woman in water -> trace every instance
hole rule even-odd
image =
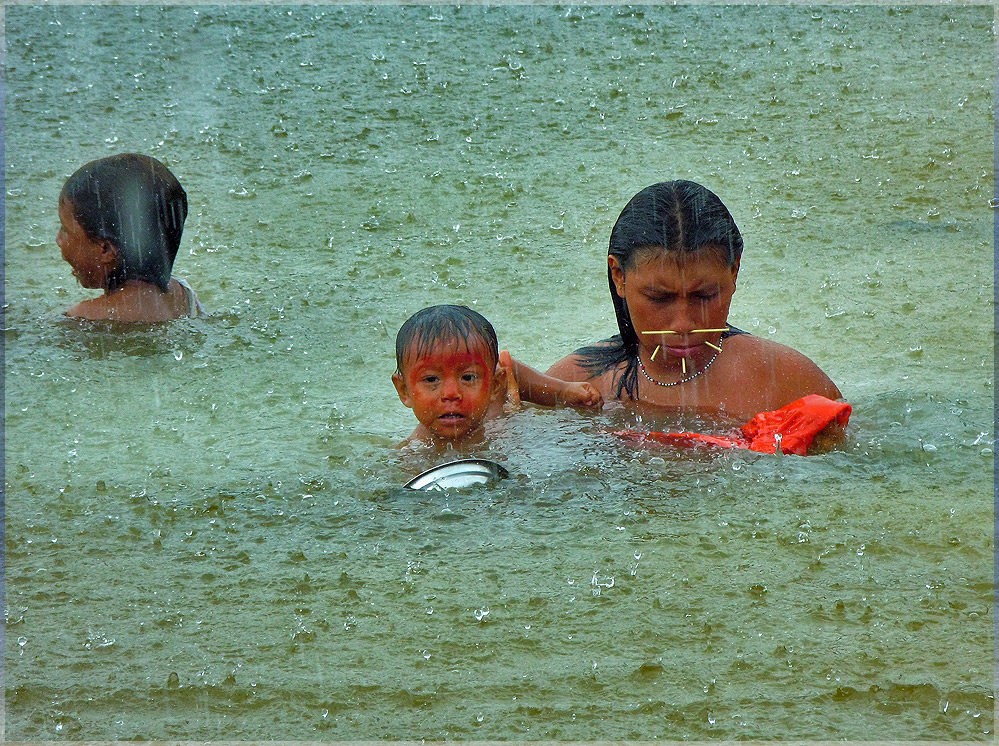
[[[608,278],[620,334],[576,351],[553,365],[547,375],[568,381],[590,381],[606,400],[632,401],[657,406],[719,413],[744,421],[765,410],[775,410],[811,393],[835,400],[842,397],[837,387],[810,359],[789,347],[746,333],[729,324],[728,315],[739,272],[743,240],[732,216],[716,194],[690,180],[654,184],[635,195],[621,213],[611,233],[608,257]],[[523,399],[534,401],[530,374],[521,383]]]
[[[93,320],[113,320],[131,322],[156,322],[199,315],[203,310],[193,290],[184,282],[170,275],[179,246],[188,208],[186,193],[172,173],[155,158],[137,154],[120,154],[93,161],[83,166],[68,179],[60,194],[58,210],[61,226],[56,242],[82,287],[104,290],[103,296],[78,303],[64,313],[69,316]]]

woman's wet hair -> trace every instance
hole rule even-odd
[[[498,360],[498,342],[496,332],[488,320],[477,312],[464,306],[454,305],[438,305],[425,308],[410,317],[398,331],[396,341],[397,370],[402,372],[407,353],[415,352],[418,357],[428,353],[441,344],[456,343],[470,350],[474,344],[484,344],[494,366]]]
[[[60,195],[60,201],[65,200],[84,232],[94,241],[107,240],[116,248],[120,257],[120,264],[110,273],[107,290],[112,292],[131,280],[139,280],[155,284],[164,291],[168,289],[172,267],[178,251],[188,210],[187,194],[174,175],[159,161],[147,155],[127,153],[107,157],[85,164],[67,180]]]
[[[724,262],[727,267],[734,269],[743,252],[743,239],[733,217],[717,195],[694,181],[677,180],[654,184],[638,192],[623,209],[611,232],[608,255],[615,256],[626,275],[638,259],[656,256],[670,256],[682,261],[709,257]],[[626,300],[618,295],[611,270],[608,266],[608,280],[620,334],[597,344],[579,349],[575,353],[581,364],[593,377],[624,364],[625,368],[617,382],[616,395],[619,399],[624,391],[632,400],[638,397],[638,359],[639,339],[632,323]]]

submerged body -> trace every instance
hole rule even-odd
[[[500,351],[494,327],[481,314],[464,306],[440,305],[422,309],[407,320],[399,330],[396,341],[397,370],[391,377],[402,404],[412,409],[420,424],[406,442],[425,442],[437,447],[452,448],[458,444],[479,442],[484,434],[484,423],[508,409],[518,409],[521,403],[515,364],[507,350]],[[534,380],[551,392],[552,402],[599,396],[591,384],[560,381],[531,371]]]
[[[104,290],[103,296],[78,303],[65,311],[68,316],[85,319],[151,323],[199,315],[204,310],[188,283],[171,276],[187,213],[187,195],[174,176],[162,163],[148,156],[126,153],[97,160],[83,166],[67,180],[60,195],[58,209],[60,228],[56,241],[74,276],[83,287]]]
[[[620,333],[613,338],[575,351],[549,368],[548,376],[593,384],[605,400],[629,401],[648,406],[720,413],[744,422],[760,412],[775,410],[811,393],[838,400],[841,392],[814,362],[792,348],[736,330],[728,324],[729,305],[735,292],[742,252],[742,239],[732,217],[716,195],[693,182],[667,182],[644,189],[627,204],[612,231],[608,260],[608,277]]]
[[[67,316],[90,320],[106,320],[141,323],[150,323],[188,317],[194,318],[204,313],[204,308],[194,291],[185,281],[172,276],[166,293],[150,283],[134,282],[128,283],[116,292],[81,302],[64,311]]]

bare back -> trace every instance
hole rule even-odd
[[[164,292],[151,283],[139,282],[130,282],[116,292],[78,303],[65,312],[68,316],[92,320],[107,320],[140,323],[152,323],[198,315],[200,305],[190,289],[175,278],[171,278],[168,291]]]

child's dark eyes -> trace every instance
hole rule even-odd
[[[424,374],[419,377],[420,384],[430,386],[437,386],[441,384],[444,378],[441,374]],[[477,383],[482,377],[480,372],[474,371],[466,371],[458,374],[458,378],[462,383],[471,384]]]

